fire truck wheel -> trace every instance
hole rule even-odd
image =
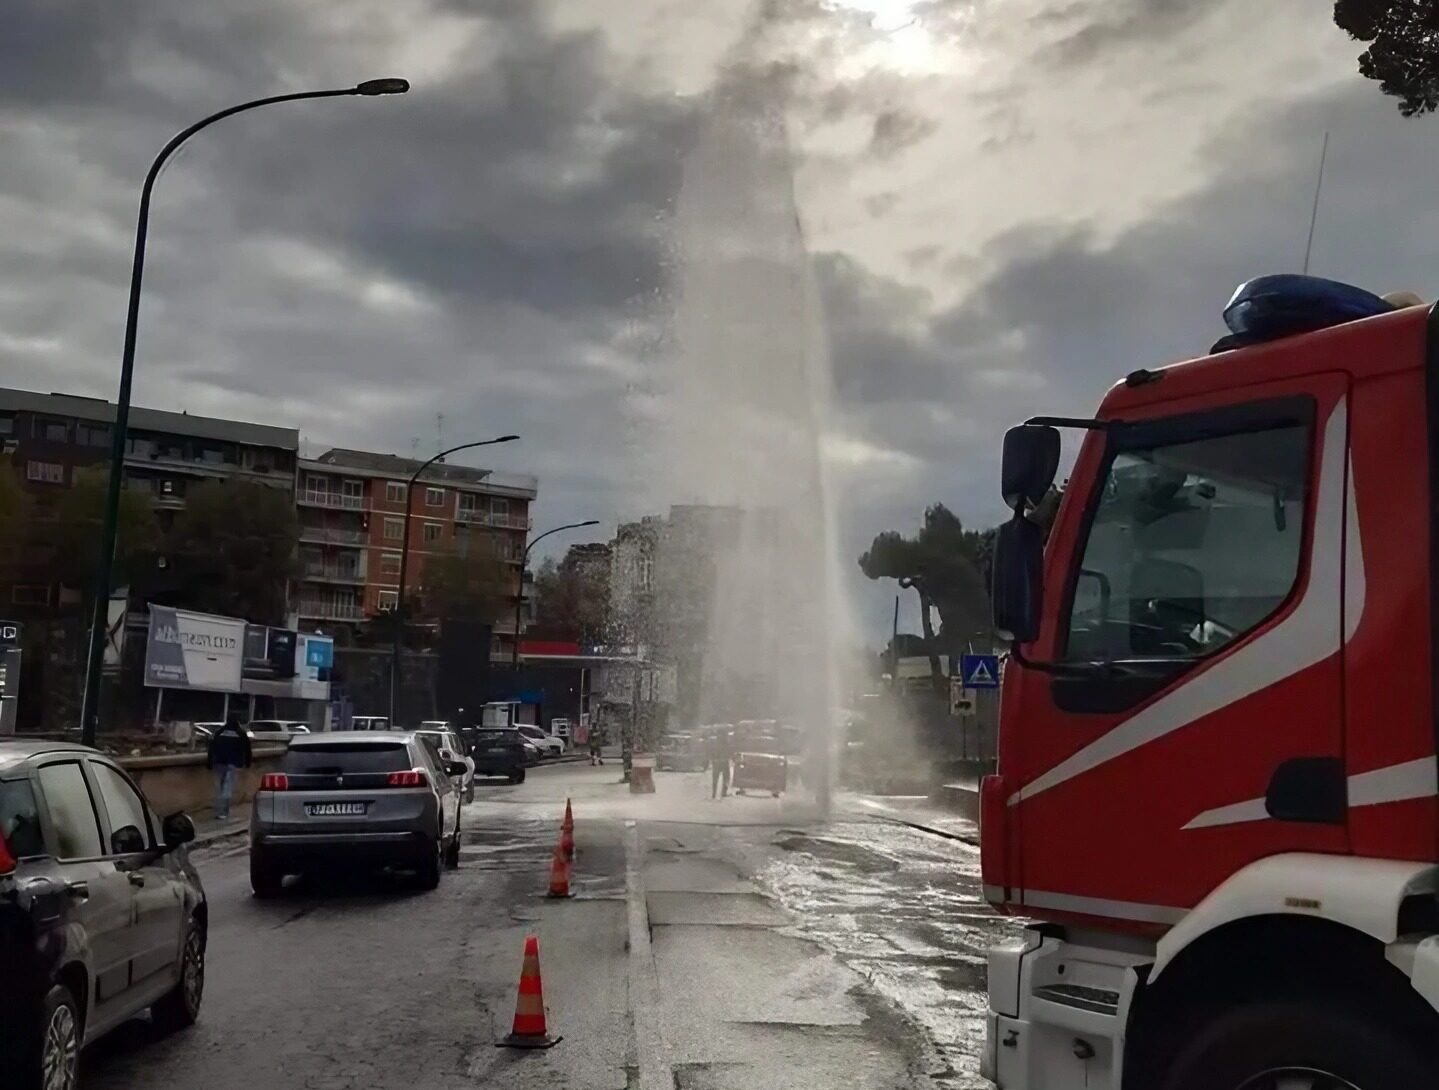
[[[1280,1000],[1239,1006],[1222,1014],[1180,1049],[1159,1085],[1162,1090],[1402,1090],[1433,1084],[1434,1057],[1378,1014],[1313,1000]]]

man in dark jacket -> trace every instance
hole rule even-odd
[[[712,786],[712,798],[728,796],[731,773],[731,765],[734,755],[733,739],[729,729],[724,726],[718,726],[713,729],[708,748]]]
[[[237,716],[232,714],[212,738],[208,750],[208,765],[214,771],[216,782],[216,793],[214,810],[216,821],[229,821],[231,800],[238,771],[251,765],[252,759],[250,738],[242,728]]]

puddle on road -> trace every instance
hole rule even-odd
[[[835,952],[866,977],[879,993],[911,1015],[926,1031],[948,1072],[937,1072],[936,1085],[978,1090],[993,1090],[977,1073],[984,1032],[986,948],[1019,932],[1020,923],[990,913],[982,897],[977,849],[887,821],[834,821],[809,832],[786,828],[768,841],[784,850],[757,870],[753,879],[790,912],[800,933]]]

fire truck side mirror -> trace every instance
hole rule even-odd
[[[1011,428],[1005,434],[1002,451],[1002,493],[1005,503],[1013,510],[1022,512],[1040,502],[1054,482],[1060,455],[1060,435],[1055,427],[1044,425],[1026,424]]]
[[[1017,511],[1013,518],[998,528],[992,561],[992,595],[994,627],[1015,644],[1031,642],[1038,637],[1043,587],[1043,535],[1039,526]]]

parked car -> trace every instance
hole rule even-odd
[[[414,732],[326,732],[294,738],[277,771],[263,775],[251,809],[250,866],[252,889],[258,898],[279,894],[284,876],[334,864],[413,870],[421,887],[432,890],[440,884],[442,865],[458,865],[461,835],[462,781],[468,767],[461,762],[441,762]]]
[[[655,761],[656,770],[691,771],[704,771],[708,765],[706,747],[700,735],[686,732],[677,732],[661,737]]]
[[[453,762],[457,761],[465,763],[467,769],[463,781],[465,802],[473,801],[474,791],[474,763],[467,753],[467,747],[459,735],[447,721],[424,721],[416,732],[423,740],[428,739],[434,746],[441,760]]]
[[[351,717],[351,730],[362,731],[370,730],[387,731],[391,729],[388,717],[382,716],[367,716],[356,715]]]
[[[161,1029],[179,1029],[196,1021],[203,993],[208,906],[201,882],[183,847],[196,835],[191,818],[180,812],[160,820],[128,775],[110,759],[86,747],[64,742],[0,740],[0,1028],[0,1083],[23,1090],[74,1090],[82,1048],[148,1008]]]
[[[527,744],[523,736],[517,729],[509,727],[482,727],[471,732],[471,756],[474,763],[476,776],[505,776],[513,784],[523,783],[526,777],[526,766],[531,763],[526,751]],[[537,761],[537,750],[529,746]]]
[[[564,741],[546,732],[534,724],[517,724],[516,728],[538,751],[540,758],[563,756],[565,748]]]
[[[311,734],[310,728],[306,722],[302,721],[271,719],[251,720],[243,727],[252,741],[258,743],[281,743],[288,742],[298,735]]]

